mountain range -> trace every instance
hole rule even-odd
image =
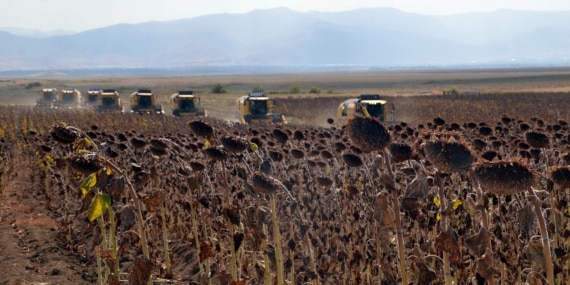
[[[64,34],[33,36],[33,31],[19,32],[15,28],[0,30],[0,71],[132,68],[187,68],[201,66],[217,67],[246,66],[270,67],[319,66],[382,68],[473,65],[570,65],[570,11],[548,12],[501,10],[492,12],[437,16],[408,13],[390,8],[372,8],[341,12],[296,12],[283,7],[240,14],[215,14],[164,22],[149,22],[138,24],[119,24],[72,34]]]

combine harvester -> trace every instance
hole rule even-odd
[[[389,123],[393,122],[393,117],[394,105],[390,104],[390,110],[388,110],[388,102],[381,99],[380,95],[376,94],[363,94],[356,98],[352,98],[343,102],[338,106],[337,115],[337,125],[340,127],[345,126],[348,120],[356,116],[374,117],[378,119],[379,121]]]
[[[86,95],[84,99],[85,100],[84,105],[87,107],[95,108],[97,106],[99,97],[101,93],[101,89],[99,88],[89,88],[85,93]]]
[[[39,91],[39,97],[36,101],[36,102],[35,106],[41,108],[53,108],[53,104],[56,98],[57,94],[57,89],[55,88],[44,88]]]
[[[150,89],[139,89],[138,91],[134,92],[130,96],[131,112],[135,112],[143,114],[143,113],[152,114],[163,114],[164,112],[163,108],[157,101],[157,96],[153,94]]]
[[[236,106],[239,113],[238,116],[238,120],[243,124],[257,124],[280,123],[286,124],[287,122],[284,116],[279,113],[275,113],[275,108],[276,104],[274,100],[269,100],[269,99],[264,92],[253,92],[241,97],[236,100]]]
[[[96,108],[98,112],[124,112],[124,111],[119,94],[115,89],[102,89],[97,100]]]
[[[64,89],[60,91],[62,92],[57,93],[56,99],[54,102],[54,108],[76,108],[80,107],[81,101],[81,93],[79,90],[75,89]]]
[[[200,107],[200,97],[196,97],[193,93],[193,91],[180,91],[170,96],[169,100],[171,109],[174,116],[197,116],[206,117],[207,115],[206,111]]]

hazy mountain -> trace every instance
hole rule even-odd
[[[478,13],[447,16],[430,16],[407,13],[390,8],[366,9],[335,13],[312,12],[300,13],[284,8],[279,8],[240,14],[218,14],[165,22],[151,22],[135,25],[121,24],[68,35],[51,36],[42,38],[18,35],[8,32],[0,32],[0,70],[44,69],[132,68],[139,67],[162,68],[177,68],[199,66],[306,66],[349,65],[383,67],[434,66],[481,64],[550,64],[567,65],[570,53],[570,12],[536,12],[503,10],[487,13]]]
[[[76,32],[65,30],[60,30],[42,31],[31,29],[12,27],[0,27],[0,31],[4,31],[16,35],[29,37],[42,38],[64,35],[70,35],[75,33]]]

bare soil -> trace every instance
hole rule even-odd
[[[51,216],[41,192],[30,179],[32,166],[30,161],[23,159],[14,159],[14,166],[9,174],[9,178],[1,194],[0,201],[0,284],[16,285],[37,284],[92,284],[96,282],[94,267],[91,260],[80,256],[61,246],[59,240],[56,222]]]

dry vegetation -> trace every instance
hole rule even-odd
[[[507,92],[469,96],[393,96],[398,123],[387,127],[367,119],[354,120],[343,130],[326,124],[326,119],[333,116],[341,96],[328,95],[321,98],[282,98],[280,107],[287,114],[311,125],[240,126],[210,117],[202,121],[166,116],[144,116],[133,114],[99,114],[84,110],[48,110],[22,106],[2,106],[0,114],[2,186],[0,194],[4,195],[6,181],[24,175],[33,182],[33,191],[57,222],[58,243],[79,258],[87,259],[84,281],[104,284],[164,282],[199,284],[459,284],[566,284],[570,279],[570,203],[570,136],[567,100],[569,93],[531,93],[500,89]],[[359,88],[342,91],[348,95],[376,89],[357,81]],[[332,84],[333,80],[318,76],[306,86]],[[477,76],[459,79],[477,84]],[[526,91],[548,82],[532,85],[522,85]],[[15,161],[28,168],[14,169]],[[420,90],[408,83],[409,90]]]

